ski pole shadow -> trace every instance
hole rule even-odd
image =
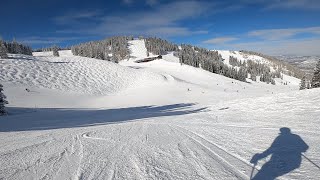
[[[264,164],[254,177],[250,178],[253,180],[271,180],[275,179],[292,171],[300,167],[302,161],[302,157],[306,157],[302,153],[307,151],[309,147],[303,140],[299,135],[291,133],[291,129],[283,126],[280,130],[279,136],[275,138],[275,139],[269,148],[263,152],[255,154],[252,158],[250,162],[256,165],[259,160],[271,155],[270,160]]]

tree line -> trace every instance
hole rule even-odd
[[[6,115],[7,113],[6,108],[5,110],[5,105],[8,104],[8,100],[7,102],[6,97],[3,93],[3,87],[1,83],[0,86],[0,116],[2,115]]]
[[[52,46],[40,48],[33,50],[33,52],[44,52],[53,51],[57,49],[60,50],[71,50],[71,47],[65,47],[63,48],[59,46],[55,45]]]
[[[264,58],[268,60],[273,63],[272,64],[274,69],[278,69],[282,72],[281,73],[301,79],[304,75],[303,71],[302,71],[298,68],[286,62],[280,60],[274,57],[270,56],[257,52],[250,51],[244,50],[239,51],[239,52],[251,55],[256,55]]]
[[[259,80],[262,82],[271,83],[271,84],[275,84],[275,82],[274,78],[279,78],[283,79],[283,75],[281,73],[282,71],[280,70],[282,69],[277,66],[273,66],[273,68],[278,68],[273,70],[272,72],[270,67],[263,63],[256,62],[252,60],[242,61],[241,61],[236,58],[232,56],[230,56],[229,59],[229,64],[233,66],[242,67],[249,75],[250,73],[250,79],[253,81],[257,81],[257,76],[261,77],[260,78]]]
[[[178,45],[171,43],[166,40],[164,40],[159,38],[153,37],[149,37],[145,38],[145,45],[148,52],[149,53],[147,54],[152,53],[156,55],[164,55],[168,52],[175,51],[179,51]]]
[[[4,53],[19,54],[23,54],[32,56],[32,48],[29,46],[22,44],[21,44],[14,40],[12,42],[8,42],[1,40],[0,41],[0,52],[4,57]]]
[[[300,85],[300,90],[307,89],[316,88],[320,88],[320,59],[319,59],[314,70],[314,73],[312,78],[311,81],[308,81],[306,77],[305,75],[301,80]]]
[[[179,53],[179,59],[181,64],[186,64],[195,67],[199,67],[207,71],[218,74],[245,82],[247,77],[247,74],[244,68],[241,67],[238,69],[234,67],[230,67],[224,63],[223,64],[223,59],[220,54],[216,51],[211,51],[204,48],[189,45],[183,44],[182,43]]]
[[[186,64],[195,67],[201,67],[202,69],[228,77],[242,81],[246,81],[249,73],[250,77],[254,82],[258,76],[260,81],[268,83],[275,84],[274,78],[283,78],[281,73],[296,77],[301,78],[303,73],[298,69],[289,64],[288,64],[270,56],[263,55],[263,54],[250,51],[240,51],[243,53],[260,56],[271,61],[272,66],[275,71],[271,71],[270,67],[267,65],[262,63],[258,63],[252,60],[248,60],[247,62],[238,60],[238,59],[232,56],[230,58],[229,63],[231,67],[227,65],[222,61],[224,61],[217,51],[211,51],[200,47],[184,44],[179,47],[178,45],[174,44],[162,39],[158,38],[150,37],[152,38],[146,38],[145,42],[148,53],[163,55],[171,51],[175,51],[175,55],[178,56],[181,64]]]
[[[128,42],[129,40],[133,40],[133,36],[116,36],[118,37],[113,37],[109,38],[99,41],[93,41],[79,44],[71,47],[71,52],[75,55],[86,57],[93,58],[110,61],[117,63],[121,60],[125,59],[130,57],[130,52],[128,48]]]

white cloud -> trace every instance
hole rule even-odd
[[[99,19],[100,22],[97,23],[93,26],[88,27],[83,24],[82,28],[77,28],[76,32],[86,34],[103,35],[101,36],[110,35],[121,35],[125,34],[130,35],[153,35],[157,36],[161,35],[168,36],[187,35],[196,34],[207,33],[207,31],[199,29],[195,30],[185,27],[180,24],[181,21],[189,19],[197,18],[202,15],[210,9],[211,5],[207,3],[196,1],[177,1],[166,4],[160,5],[143,12],[133,12],[122,14],[116,16],[94,17],[93,21]],[[60,30],[60,32],[70,32],[70,30]],[[73,24],[79,24],[82,22],[80,20]]]
[[[44,37],[33,36],[29,37],[26,37],[17,39],[17,41],[25,44],[36,45],[42,45],[40,44],[47,45],[51,45],[58,44],[62,42],[74,40],[79,39],[78,37]]]
[[[319,48],[320,50],[320,38],[316,39],[312,39],[308,38],[310,39],[304,39],[296,40],[298,39],[290,40],[269,41],[253,42],[242,43],[228,44],[229,45],[225,48],[236,50],[251,50],[264,53],[271,55],[320,55]]]
[[[146,0],[146,4],[150,6],[153,6],[159,3],[158,0]]]
[[[251,36],[258,37],[263,39],[274,40],[285,39],[293,37],[296,35],[305,33],[310,34],[320,34],[320,27],[310,27],[306,28],[297,28],[279,29],[274,29],[256,30],[248,32],[248,35]]]
[[[110,34],[117,33],[124,33],[131,32],[134,34],[146,33],[148,35],[154,35],[163,34],[170,35],[169,32],[173,32],[173,35],[179,35],[176,33],[180,31],[182,35],[190,34],[191,30],[187,30],[187,28],[178,26],[177,22],[190,18],[190,19],[198,16],[205,12],[209,8],[204,4],[199,2],[193,1],[180,1],[164,5],[162,5],[151,11],[147,12],[133,14],[121,16],[106,17],[103,23],[102,22],[96,30],[99,34],[99,32],[109,32]],[[172,31],[174,29],[179,30],[176,32]],[[156,32],[155,29],[159,29]]]
[[[133,2],[133,0],[122,0],[123,3],[127,5],[131,5]]]
[[[301,9],[312,10],[316,10],[320,9],[320,1],[318,0],[273,0],[274,2],[269,4],[267,7],[267,8],[272,9]]]
[[[53,19],[54,22],[60,25],[67,24],[73,24],[77,23],[82,20],[84,20],[93,19],[99,17],[100,13],[100,12],[96,10],[91,11],[87,10],[89,11],[72,11],[68,13],[61,16],[58,16],[54,18]]]
[[[279,9],[291,9],[310,10],[319,10],[320,8],[320,1],[318,0],[253,0],[255,1],[249,0],[241,0],[241,4],[242,3],[246,5],[254,5],[259,4],[257,5],[262,5],[264,9],[268,10]]]
[[[320,55],[320,27],[308,27],[306,28],[299,28],[277,29],[272,29],[256,30],[250,31],[244,34],[240,34],[235,37],[228,36],[215,38],[204,41],[201,43],[212,44],[218,47],[211,47],[214,48],[236,50],[251,50],[268,54],[273,55],[293,54],[296,55]],[[233,42],[236,40],[241,43]],[[298,36],[300,35],[308,35],[306,36]]]
[[[231,37],[217,37],[219,38],[208,39],[210,40],[203,41],[203,43],[210,44],[223,44],[233,41],[237,40],[239,38]]]

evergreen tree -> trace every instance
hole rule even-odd
[[[98,41],[93,41],[85,43],[82,43],[78,45],[71,47],[72,53],[75,55],[105,60],[109,61],[116,62],[116,63],[124,59],[129,58],[130,54],[130,52],[128,48],[128,42],[129,40],[133,40],[133,36],[120,36],[118,37],[114,37],[108,38],[104,40]]]
[[[305,88],[310,89],[311,89],[310,81],[307,81],[307,87]]]
[[[0,58],[4,58],[2,59],[8,58],[7,53],[8,52],[6,47],[5,46],[3,41],[1,39],[0,42]]]
[[[158,38],[153,37],[149,37],[145,39],[145,45],[147,49],[147,51],[156,55],[164,55],[168,52],[174,51],[178,51],[179,49],[177,45],[169,42],[165,40]]]
[[[300,86],[300,90],[302,90],[306,89],[307,86],[306,81],[306,76],[305,76],[301,79]]]
[[[15,40],[12,42],[6,42],[2,41],[2,44],[6,47],[7,51],[7,53],[18,54],[23,54],[32,56],[32,48],[28,46],[17,43]]]
[[[7,100],[6,102],[6,97],[3,93],[3,87],[1,83],[0,86],[0,116],[3,115],[7,114],[5,107],[6,104],[8,104]]]
[[[250,78],[252,81],[256,81],[256,79],[257,75],[252,73],[253,74],[249,74],[251,75]]]
[[[58,53],[59,48],[56,46],[54,46],[53,51],[53,56],[58,57],[59,57],[59,51]]]
[[[320,58],[316,66],[312,80],[311,87],[314,88],[319,88],[320,86]]]

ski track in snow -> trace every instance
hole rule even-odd
[[[146,57],[146,50],[143,40],[133,40],[129,48],[133,57],[118,64],[87,58],[72,56],[69,51],[60,51],[61,57],[52,57],[51,52],[35,53],[34,57],[19,55],[11,55],[11,59],[0,60],[1,72],[0,81],[4,82],[5,92],[10,103],[10,116],[0,117],[0,179],[173,179],[249,179],[253,169],[254,176],[269,158],[261,159],[255,168],[249,161],[255,153],[260,153],[267,149],[278,134],[281,127],[288,127],[308,144],[309,148],[305,154],[300,167],[277,179],[320,179],[320,172],[316,165],[320,165],[319,146],[320,102],[319,89],[298,92],[296,79],[289,77],[283,77],[290,82],[288,86],[278,85],[274,86],[261,83],[246,83],[240,82],[185,65],[181,66],[172,54],[165,55],[162,60],[136,64],[134,60]],[[31,92],[25,92],[26,87],[31,89]]]

